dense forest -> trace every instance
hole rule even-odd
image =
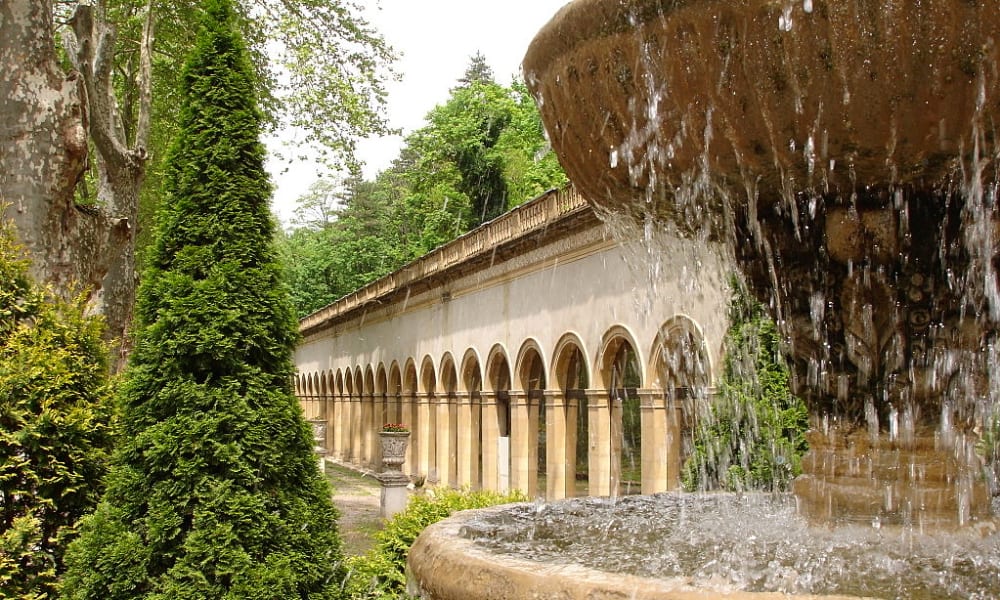
[[[482,55],[475,55],[447,99],[428,113],[424,126],[408,135],[394,164],[371,181],[355,177],[321,179],[300,201],[293,229],[283,233],[279,244],[298,315],[304,316],[553,187],[565,185],[566,177],[547,143],[536,105],[521,80],[505,85],[498,84]]]

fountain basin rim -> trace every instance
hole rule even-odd
[[[690,577],[656,579],[624,574],[613,574],[573,564],[545,564],[491,552],[461,534],[463,527],[485,517],[503,512],[515,507],[532,506],[530,502],[457,512],[448,518],[426,528],[412,545],[407,562],[407,574],[410,584],[419,590],[421,598],[432,600],[509,600],[520,598],[551,598],[596,600],[626,598],[637,600],[707,600],[722,597],[738,600],[773,600],[790,598],[788,594],[776,592],[750,592],[693,585]],[[847,600],[851,596],[802,594],[793,597],[817,600]]]

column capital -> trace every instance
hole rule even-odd
[[[663,390],[658,388],[643,388],[636,391],[638,397],[642,408],[649,408],[662,409],[666,408],[667,402],[666,396]]]
[[[511,389],[513,390],[508,390],[509,399],[511,406],[520,405],[525,405],[528,401],[528,392],[524,390],[515,390]]]
[[[608,407],[610,398],[608,391],[604,389],[588,389],[584,391],[588,406],[598,407],[601,406]]]

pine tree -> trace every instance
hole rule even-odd
[[[0,599],[53,599],[58,578],[62,572],[64,548],[75,535],[75,522],[93,509],[99,498],[111,443],[107,353],[101,338],[101,321],[83,316],[82,302],[65,303],[34,283],[28,275],[28,264],[14,240],[13,228],[5,222],[0,223]]]
[[[136,343],[120,395],[124,439],[112,465],[105,496],[70,552],[63,596],[75,599],[316,599],[337,597],[341,551],[329,486],[316,467],[311,432],[292,393],[292,350],[298,334],[290,302],[280,279],[268,203],[270,191],[260,137],[262,116],[257,106],[253,71],[229,0],[206,0],[204,25],[183,72],[179,133],[169,155],[157,231],[139,292]]]

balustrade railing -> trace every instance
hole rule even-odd
[[[570,214],[587,206],[586,200],[571,187],[550,191],[461,236],[449,243],[441,246],[395,271],[345,296],[301,320],[300,329],[307,330],[317,326],[326,320],[348,312],[371,301],[486,252],[490,252],[499,244],[510,241],[548,226]]]

